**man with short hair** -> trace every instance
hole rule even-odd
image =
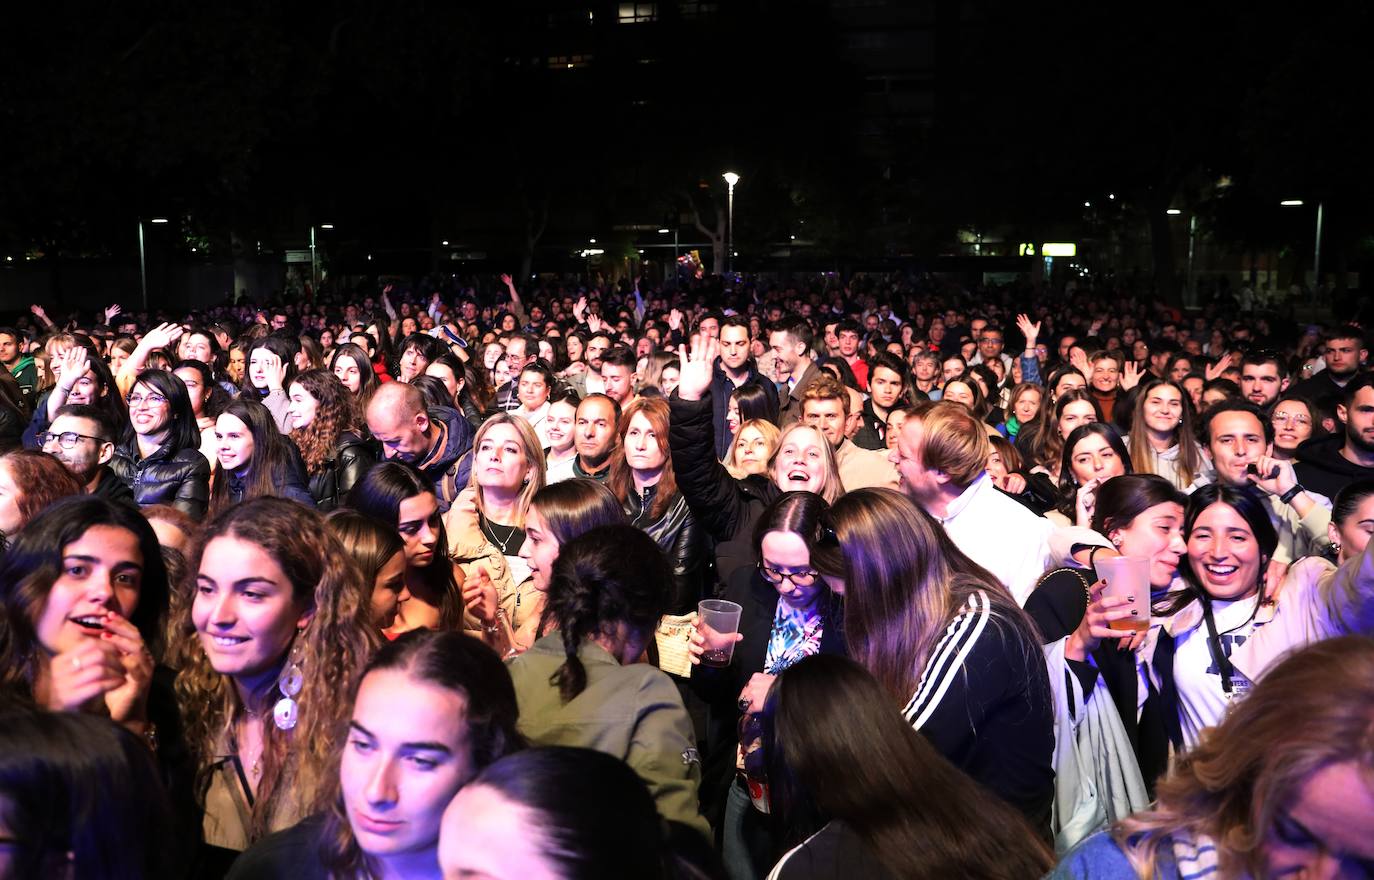
[[[1362,370],[1368,355],[1364,332],[1361,328],[1350,325],[1336,327],[1324,334],[1323,360],[1326,368],[1294,386],[1294,392],[1311,400],[1330,411],[1343,399],[1343,390]]]
[[[927,399],[933,402],[940,400],[942,395],[941,388],[941,374],[942,366],[939,354],[935,351],[925,351],[917,356],[913,369],[913,385],[915,390],[925,395]]]
[[[907,390],[910,383],[906,367],[901,358],[890,352],[882,351],[874,359],[871,367],[870,386],[871,395],[863,405],[860,417],[861,424],[853,439],[854,444],[864,449],[887,451],[886,434],[887,419],[891,411],[911,403]]]
[[[627,345],[619,344],[609,349],[601,358],[600,374],[605,394],[617,403],[623,410],[635,397],[635,370],[637,362],[633,351]]]
[[[760,373],[752,356],[749,324],[746,318],[737,315],[724,318],[720,323],[718,339],[720,354],[711,384],[712,412],[717,459],[724,459],[733,440],[726,425],[730,395],[739,387],[753,381],[770,398],[773,408],[778,407],[778,394],[776,385]]]
[[[494,405],[499,411],[510,412],[519,407],[518,384],[520,375],[526,365],[536,358],[538,350],[538,340],[533,336],[522,333],[517,333],[510,336],[505,343],[505,356],[509,373],[512,378],[502,385],[496,394]]]
[[[1374,478],[1374,378],[1367,374],[1355,378],[1344,387],[1341,401],[1336,410],[1343,429],[1328,436],[1310,439],[1298,447],[1295,471],[1300,481],[1322,495],[1333,497],[1345,486],[1357,480]]]
[[[97,407],[85,404],[69,404],[59,408],[47,432],[39,437],[42,450],[57,459],[82,485],[87,493],[113,501],[136,505],[135,498],[128,484],[117,476],[108,465],[116,454],[115,429],[109,415]]]
[[[16,379],[25,400],[32,406],[37,384],[37,370],[33,356],[24,355],[22,348],[23,340],[19,331],[10,327],[0,327],[0,362]]]
[[[471,466],[471,449],[475,432],[472,426],[457,410],[442,406],[426,408],[422,394],[414,385],[392,382],[379,386],[368,405],[365,416],[368,429],[382,447],[384,457],[412,464],[434,484],[441,510],[446,511],[458,494],[467,487]]]
[[[1002,582],[1022,606],[1045,571],[1054,564],[1070,563],[1075,548],[1110,545],[1106,538],[1090,530],[1076,527],[1058,528],[998,489],[985,469],[991,446],[983,424],[962,404],[942,401],[908,417],[900,428],[897,443],[888,456],[899,473],[899,489],[942,524],[953,543]]]
[[[803,394],[803,419],[806,424],[818,429],[830,444],[834,452],[840,479],[845,491],[872,487],[897,488],[897,475],[894,466],[888,459],[887,452],[859,448],[844,435],[851,408],[848,390],[828,372],[824,372],[808,385]]]
[[[813,333],[809,324],[797,317],[785,317],[769,325],[769,350],[775,358],[780,401],[779,426],[784,428],[802,418],[802,396],[807,388],[822,372],[811,358]]]
[[[573,464],[573,476],[583,478],[589,478],[604,483],[608,478],[613,457],[618,445],[618,423],[621,413],[620,405],[606,394],[596,393],[586,397],[578,404],[574,429],[576,433],[575,445],[577,456]]]
[[[1004,333],[1001,327],[995,324],[987,324],[982,329],[980,335],[975,336],[978,348],[969,362],[971,365],[984,364],[994,359],[1000,359],[1004,366],[1004,375],[1011,375],[1012,369],[1012,358],[1003,351],[1005,343]]]
[[[1208,409],[1202,418],[1201,435],[1212,465],[1213,477],[1201,476],[1195,486],[1212,480],[1238,487],[1254,486],[1264,496],[1269,515],[1280,540],[1271,560],[1271,577],[1280,577],[1288,565],[1302,557],[1323,554],[1330,543],[1327,527],[1332,516],[1329,499],[1306,490],[1297,477],[1292,463],[1272,458],[1266,454],[1273,439],[1272,424],[1254,404],[1245,400],[1223,400]]]
[[[867,392],[869,365],[860,357],[861,329],[857,322],[849,318],[838,323],[836,327],[839,354],[850,367],[860,391]]]
[[[1267,416],[1272,410],[1279,397],[1289,386],[1288,370],[1282,359],[1272,352],[1254,352],[1248,354],[1243,358],[1241,366],[1241,387],[1243,397],[1255,405]]]

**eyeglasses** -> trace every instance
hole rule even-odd
[[[773,584],[780,584],[785,580],[789,580],[794,586],[803,587],[813,584],[820,573],[813,569],[806,569],[790,572],[785,572],[760,561],[758,567],[765,580]]]
[[[81,439],[93,440],[99,443],[109,442],[103,438],[69,431],[60,433],[45,432],[37,437],[41,446],[46,446],[55,439],[63,449],[73,449]]]
[[[157,407],[167,403],[167,398],[161,394],[155,393],[149,393],[145,395],[131,394],[127,399],[127,403],[130,409],[134,409],[145,403],[151,407]]]
[[[1277,427],[1287,425],[1298,427],[1311,425],[1312,421],[1309,417],[1299,414],[1276,414],[1271,417],[1271,424]]]

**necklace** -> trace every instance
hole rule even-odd
[[[484,516],[481,516],[482,532],[494,543],[499,546],[503,555],[509,555],[508,548],[511,543],[517,536],[523,534],[517,526],[499,526],[508,530],[505,540],[500,539],[496,531],[498,524],[491,521]],[[520,546],[517,542],[516,549]]]

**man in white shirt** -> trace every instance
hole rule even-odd
[[[905,420],[890,458],[899,473],[899,489],[941,523],[957,547],[1000,580],[1023,605],[1043,573],[1053,565],[1069,564],[1074,547],[1111,545],[1106,538],[1087,528],[1058,528],[997,489],[984,469],[991,447],[983,426],[962,403],[942,402]]]

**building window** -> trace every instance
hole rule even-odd
[[[632,3],[619,3],[618,21],[622,24],[629,24],[651,22],[657,19],[656,3]]]
[[[717,12],[717,3],[703,0],[681,0],[679,7],[681,17],[685,19],[701,18],[713,15]]]
[[[589,66],[592,60],[592,54],[554,55],[548,58],[548,67],[552,70],[565,70],[585,68]]]

